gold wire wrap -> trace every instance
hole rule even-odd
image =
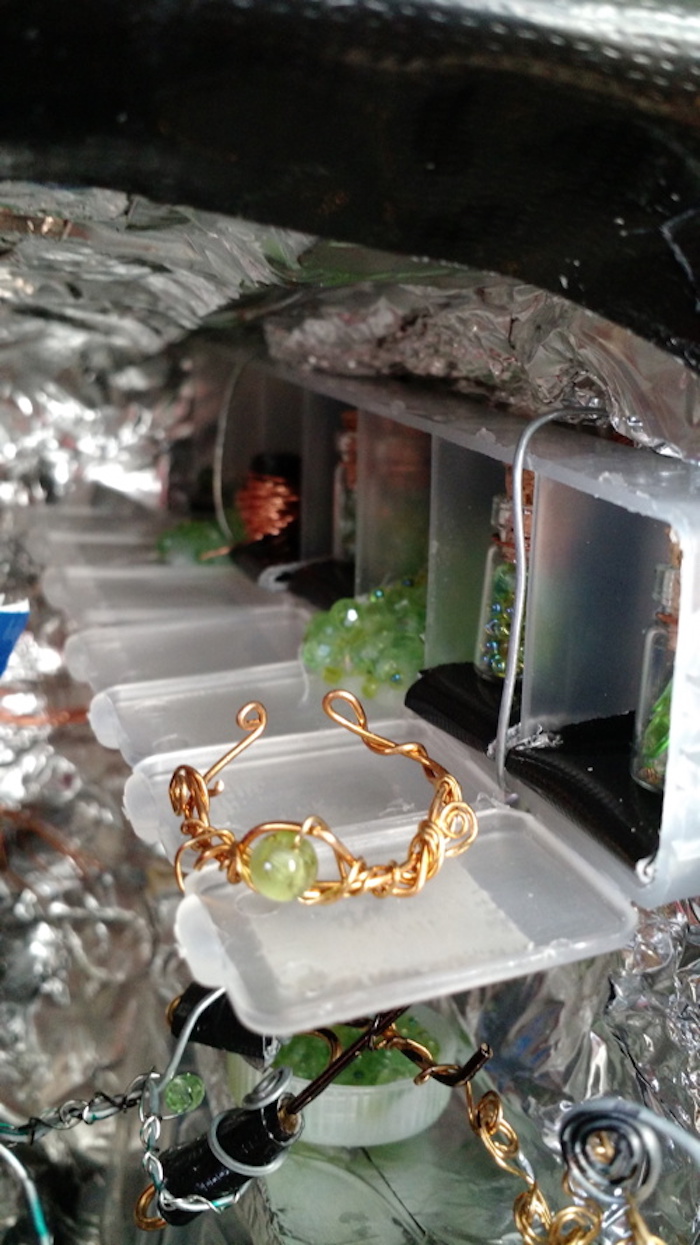
[[[326,904],[357,895],[408,897],[416,895],[439,871],[446,858],[461,855],[473,842],[479,829],[475,812],[463,801],[461,787],[455,778],[429,756],[423,745],[416,742],[396,743],[370,731],[363,705],[350,691],[338,689],[326,693],[322,703],[325,713],[334,722],[358,736],[370,751],[382,756],[402,756],[419,763],[434,792],[426,817],[420,821],[403,862],[369,866],[363,858],[354,856],[321,818],[312,814],[302,822],[266,822],[253,827],[240,839],[231,831],[214,827],[209,819],[210,799],[221,791],[221,783],[211,784],[216,775],[255,741],[265,729],[268,717],[263,705],[255,701],[245,704],[235,718],[245,736],[203,775],[189,765],[177,767],[170,782],[170,799],[175,814],[182,819],[181,830],[187,838],[176,854],[174,865],[179,888],[184,889],[183,858],[185,852],[196,852],[195,871],[211,861],[217,864],[231,883],[243,882],[254,890],[250,872],[250,849],[263,835],[290,830],[301,838],[318,839],[331,848],[339,871],[337,880],[316,881],[297,898],[308,905]],[[335,707],[338,701],[352,709],[353,721]]]
[[[467,1114],[472,1130],[501,1169],[522,1180],[527,1187],[516,1196],[513,1206],[513,1218],[524,1245],[591,1245],[599,1237],[603,1223],[603,1211],[591,1198],[585,1198],[554,1213],[528,1165],[522,1157],[518,1135],[512,1125],[504,1118],[502,1101],[495,1091],[488,1091],[475,1102],[471,1082],[465,1084]],[[627,1217],[630,1233],[627,1239],[632,1245],[664,1245],[663,1241],[650,1232],[635,1203],[628,1196]],[[573,1196],[567,1173],[562,1181],[567,1196]]]
[[[152,1205],[157,1205],[157,1198],[155,1185],[151,1182],[139,1196],[135,1205],[134,1218],[136,1225],[140,1230],[149,1231],[161,1230],[168,1227],[166,1220],[159,1215],[151,1212]]]

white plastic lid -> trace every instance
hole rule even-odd
[[[134,765],[154,754],[218,744],[222,754],[237,731],[235,716],[238,708],[253,700],[261,700],[268,712],[268,735],[278,735],[326,728],[329,722],[321,707],[322,695],[329,688],[316,676],[310,676],[299,661],[287,661],[178,678],[126,684],[109,688],[93,697],[88,716],[96,737],[105,746],[120,749],[127,763]],[[271,650],[271,637],[280,651],[296,649],[307,619],[305,614],[276,615],[269,611],[265,620],[278,625],[274,628],[250,626],[245,647],[250,649],[257,643],[260,653]],[[401,694],[388,692],[370,702],[375,723],[381,718],[395,717],[401,708]],[[232,643],[232,658],[237,664],[241,658],[240,647]]]
[[[117,624],[161,615],[163,611],[186,613],[231,605],[263,603],[271,597],[236,567],[194,567],[164,566],[102,567],[58,565],[44,571],[41,581],[42,590],[48,601],[80,626]]]
[[[406,1058],[405,1076],[379,1085],[331,1085],[303,1111],[303,1141],[322,1146],[364,1147],[388,1144],[413,1136],[431,1126],[448,1105],[451,1089],[433,1078],[419,1086],[413,1082],[417,1069]],[[420,1005],[411,1010],[416,1019],[438,1042],[437,1062],[452,1063],[455,1057],[457,1042],[454,1026],[434,1008]],[[254,1088],[262,1074],[239,1056],[232,1055],[227,1059],[228,1081],[235,1102],[240,1104],[245,1094]],[[299,1092],[309,1083],[294,1076],[288,1091],[294,1094]]]
[[[168,680],[171,686],[182,677],[206,675],[216,671],[229,671],[288,660],[296,656],[309,616],[307,610],[291,605],[288,598],[270,594],[263,602],[252,605],[236,605],[199,612],[194,632],[191,615],[175,612],[165,612],[142,621],[81,629],[68,638],[64,652],[65,663],[73,677],[89,684],[97,691],[119,686],[122,699],[130,697],[122,685]]]

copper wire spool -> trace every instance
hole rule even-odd
[[[254,458],[244,484],[236,493],[236,505],[244,525],[247,542],[252,542],[271,536],[277,536],[298,519],[300,499],[299,484],[300,464],[295,454],[261,454]]]

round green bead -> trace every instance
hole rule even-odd
[[[370,672],[364,679],[362,683],[361,690],[363,696],[371,698],[376,696],[380,686],[378,681]]]
[[[277,902],[286,902],[296,899],[315,882],[318,870],[318,863],[315,850],[309,839],[293,830],[281,830],[261,837],[251,851],[249,863],[250,877],[255,890],[266,897]]]
[[[193,1073],[182,1073],[173,1078],[166,1086],[163,1095],[163,1102],[168,1112],[175,1115],[182,1115],[200,1106],[205,1096],[205,1086],[200,1077]]]
[[[338,665],[328,665],[323,667],[322,672],[323,679],[327,684],[336,685],[342,681],[344,672],[342,666]]]
[[[342,598],[334,603],[329,612],[329,619],[337,626],[350,629],[360,627],[364,608],[361,603],[352,598]]]

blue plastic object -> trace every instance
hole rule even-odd
[[[12,652],[19,637],[26,626],[29,616],[29,603],[26,599],[10,604],[0,606],[0,675],[5,670]]]

